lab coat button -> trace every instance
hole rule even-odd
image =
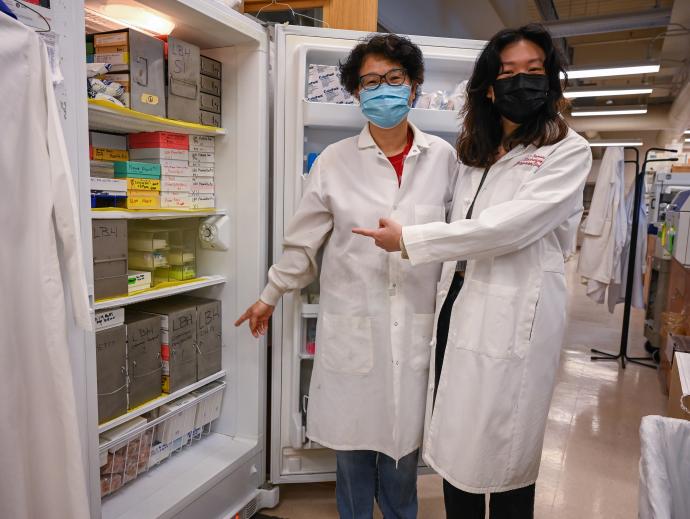
[[[398,322],[394,322],[394,326],[398,327],[396,326],[398,326]]]
[[[395,364],[397,366],[399,366],[399,361],[396,361]]]

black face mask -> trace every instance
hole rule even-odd
[[[496,80],[494,86],[495,101],[494,106],[503,117],[517,124],[522,124],[528,120],[544,106],[548,95],[548,79],[546,75],[520,73],[510,77]]]

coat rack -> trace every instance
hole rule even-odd
[[[632,363],[656,369],[652,357],[628,357],[628,341],[632,299],[632,293],[635,275],[635,265],[639,223],[639,212],[642,194],[642,187],[645,180],[647,164],[653,162],[677,161],[679,158],[649,159],[649,153],[653,151],[676,153],[676,150],[671,150],[660,148],[651,148],[647,150],[641,171],[639,161],[639,150],[634,147],[625,147],[624,150],[631,150],[635,152],[635,160],[627,160],[623,162],[635,164],[634,196],[633,209],[633,220],[630,244],[624,304],[624,312],[619,352],[615,354],[591,348],[591,352],[597,354],[590,357],[592,361],[609,360],[618,361],[620,358],[622,369],[626,368],[626,361]]]

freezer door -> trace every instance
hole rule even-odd
[[[273,120],[274,129],[273,168],[274,203],[273,214],[273,261],[281,256],[284,229],[294,213],[301,197],[303,184],[314,157],[330,144],[359,133],[365,123],[360,109],[344,96],[320,95],[314,74],[334,70],[365,33],[279,26],[275,30],[274,38],[273,89],[275,94]],[[320,351],[314,339],[318,312],[318,283],[300,292],[286,294],[276,308],[273,318],[271,421],[271,481],[276,483],[322,481],[335,479],[335,457],[333,452],[311,441],[305,424],[309,406],[309,385],[315,356]],[[459,90],[459,83],[469,78],[476,59],[483,46],[483,42],[422,37],[411,37],[421,48],[425,57],[425,77],[424,92]],[[409,117],[421,130],[435,134],[453,143],[460,128],[457,110],[437,110],[413,108]]]

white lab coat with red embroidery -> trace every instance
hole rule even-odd
[[[461,167],[450,224],[436,223],[403,227],[403,237],[412,265],[444,262],[436,303],[436,320],[448,291],[459,259],[468,261],[464,286],[453,306],[447,346],[435,404],[433,382],[428,387],[423,457],[426,462],[455,487],[473,493],[500,492],[531,485],[537,479],[545,427],[565,328],[567,295],[563,258],[568,257],[582,212],[582,191],[591,166],[591,153],[587,142],[571,130],[560,143],[539,148],[518,146],[492,165],[475,203],[471,221],[464,218],[484,172],[481,168]],[[432,362],[429,380],[434,381],[434,366]]]

